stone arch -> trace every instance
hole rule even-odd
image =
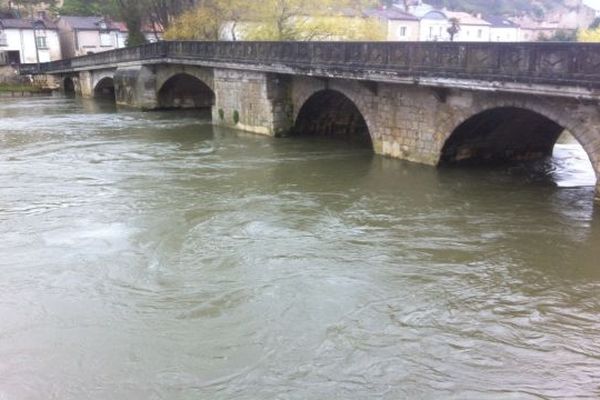
[[[194,77],[206,84],[213,92],[216,92],[214,84],[214,70],[210,68],[205,68],[193,66],[179,65],[162,65],[157,67],[155,74],[157,91],[164,86],[166,82],[177,75],[184,74]]]
[[[68,76],[63,79],[63,92],[68,95],[74,95],[76,92],[75,82],[73,77]]]
[[[114,80],[112,76],[108,76],[99,80],[94,87],[94,97],[99,98],[108,98],[115,99],[115,85]]]
[[[364,113],[360,110],[359,105],[341,90],[326,88],[315,91],[303,99],[300,106],[295,113],[293,135],[309,135],[330,137],[363,144],[373,147],[371,131]]]
[[[158,108],[165,109],[209,109],[213,107],[215,103],[215,94],[213,89],[204,81],[195,76],[185,72],[180,72],[172,75],[162,83],[159,87],[157,99],[158,103]]]
[[[459,162],[501,162],[505,161],[533,159],[551,155],[555,144],[561,133],[566,130],[574,136],[585,150],[594,168],[597,177],[600,177],[600,152],[594,145],[594,136],[600,134],[595,127],[600,121],[600,113],[576,101],[570,102],[565,99],[545,101],[538,98],[534,100],[526,99],[484,101],[476,101],[467,109],[453,111],[455,118],[449,118],[446,124],[442,124],[443,134],[442,147],[439,153],[438,165]],[[594,121],[590,120],[589,115],[595,115]]]
[[[115,70],[97,70],[91,72],[91,79],[92,87],[95,88],[99,83],[107,78],[114,79],[115,75]]]

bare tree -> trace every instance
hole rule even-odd
[[[454,37],[458,34],[461,28],[460,25],[460,20],[457,18],[450,18],[449,23],[450,21],[450,25],[447,30],[450,36],[450,41],[454,41]]]

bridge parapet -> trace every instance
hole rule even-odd
[[[358,78],[370,74],[392,78],[424,78],[457,79],[574,86],[592,89],[600,87],[600,44],[539,42],[525,43],[468,43],[446,42],[210,42],[168,41],[115,50],[76,58],[40,64],[39,68],[25,65],[21,72],[27,74],[37,73],[47,74],[68,72],[131,62],[199,62],[221,64],[237,64],[258,67],[267,72],[282,72],[320,76],[354,75]]]

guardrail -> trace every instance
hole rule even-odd
[[[476,79],[600,87],[600,44],[541,42],[515,43],[403,42],[212,42],[166,41],[130,48],[126,48],[75,58],[40,64],[36,72],[30,72],[38,65],[22,65],[22,73],[50,74],[120,63],[149,60],[169,62],[196,60],[208,62],[258,65],[268,71],[289,68],[327,74],[336,71],[383,74],[398,76]]]

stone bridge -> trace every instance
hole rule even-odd
[[[61,77],[65,91],[73,91],[82,96],[111,96],[118,105],[146,110],[181,108],[204,108],[212,110],[213,123],[266,135],[311,134],[329,136],[368,143],[379,154],[432,165],[470,162],[475,163],[533,159],[548,156],[561,133],[566,130],[576,137],[586,151],[598,177],[600,172],[600,44],[544,43],[436,43],[314,42],[161,42],[138,47],[118,50],[38,65],[24,65],[23,74],[49,74]]]

